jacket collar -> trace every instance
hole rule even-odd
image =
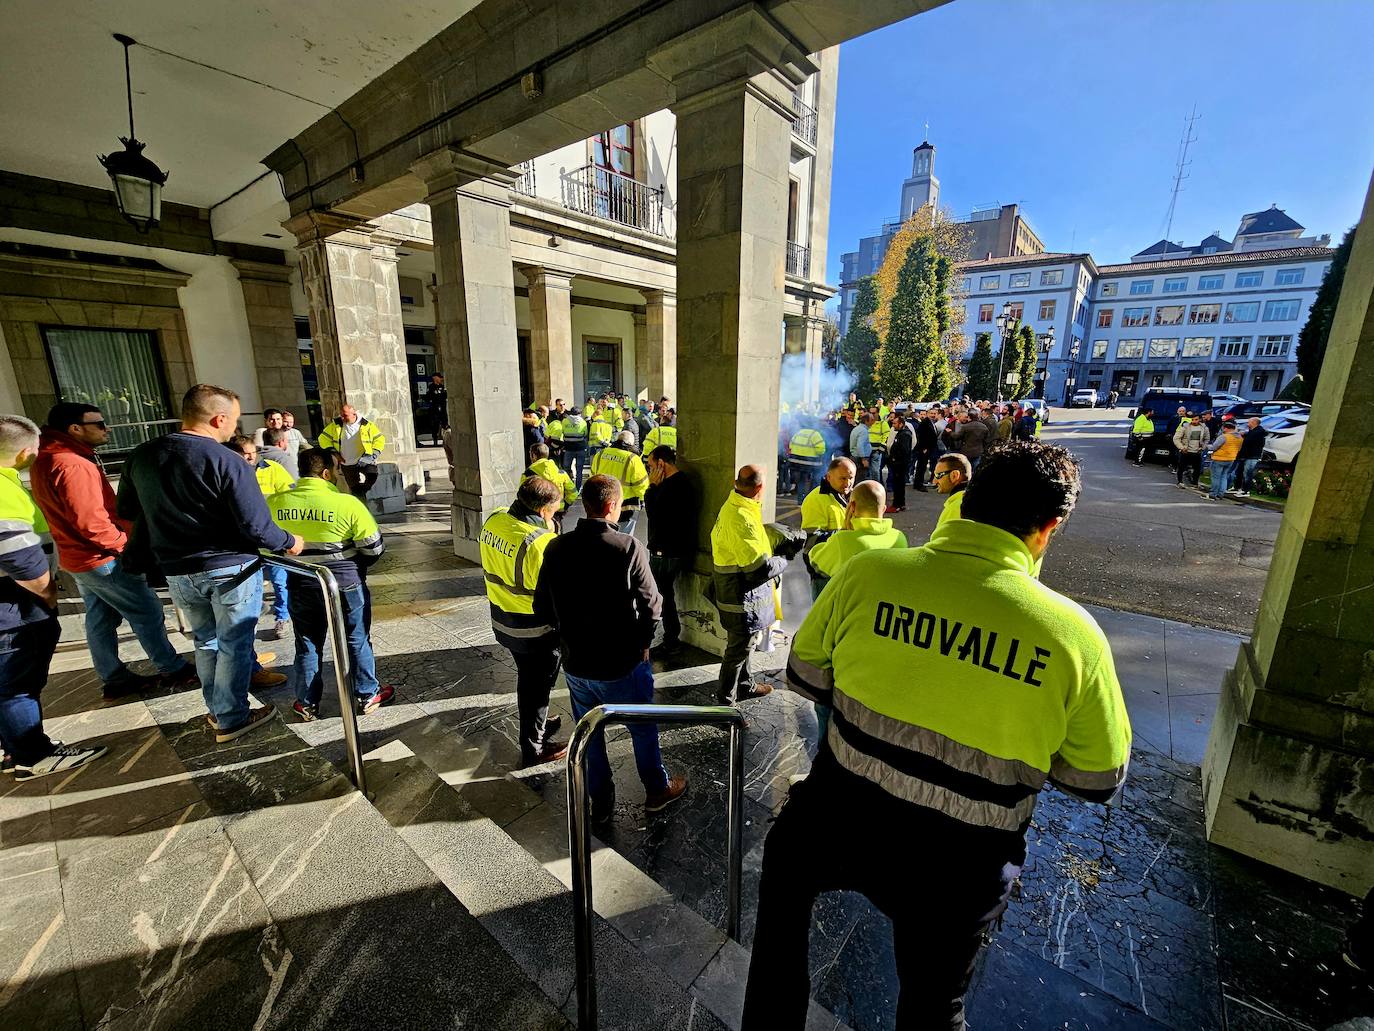
[[[314,476],[302,476],[292,489],[293,492],[342,493],[337,486],[320,477]]]
[[[984,560],[996,566],[1034,575],[1035,561],[1023,540],[999,528],[966,519],[955,519],[937,527],[926,546],[938,552],[966,555]]]
[[[40,451],[55,452],[69,452],[91,460],[95,460],[95,452],[93,448],[77,440],[64,431],[45,426],[40,430]]]
[[[538,512],[531,511],[517,499],[507,508],[507,514],[518,521],[543,529],[549,528]]]
[[[584,518],[577,523],[573,532],[593,534],[603,536],[613,532],[619,532],[617,524],[607,519]]]
[[[880,517],[856,517],[852,521],[854,531],[864,535],[875,535],[887,533],[892,529],[893,523],[891,519]]]
[[[820,488],[821,494],[830,496],[843,507],[847,508],[850,498],[848,494],[843,494],[837,491],[830,483],[828,479],[823,479]]]
[[[733,489],[728,496],[725,503],[727,507],[732,507],[743,512],[746,517],[761,521],[761,503],[757,500],[743,496]]]

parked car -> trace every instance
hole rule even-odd
[[[1098,403],[1098,391],[1094,388],[1082,388],[1075,391],[1070,402],[1070,407],[1096,407]]]
[[[1296,464],[1301,449],[1311,408],[1304,406],[1291,408],[1261,418],[1261,424],[1267,432],[1264,460],[1287,465]]]
[[[1042,399],[1023,399],[1021,403],[1024,407],[1031,408],[1036,411],[1037,417],[1042,425],[1048,425],[1050,421],[1050,408],[1047,402]]]
[[[1130,411],[1129,416],[1133,421],[1139,412],[1148,412],[1152,418],[1153,432],[1139,435],[1129,430],[1125,453],[1126,460],[1134,461],[1143,449],[1145,458],[1163,457],[1173,462],[1175,451],[1172,440],[1173,421],[1180,406],[1184,407],[1190,415],[1205,412],[1213,407],[1212,396],[1208,391],[1179,388],[1151,388],[1146,390],[1138,407]]]
[[[1248,403],[1248,399],[1229,393],[1213,393],[1213,403],[1214,407],[1223,406],[1228,406]]]
[[[1215,405],[1213,409],[1214,415],[1219,419],[1230,417],[1235,419],[1239,422],[1254,416],[1262,417],[1297,408],[1306,408],[1311,407],[1302,403],[1273,401],[1247,401],[1229,405],[1221,404]]]

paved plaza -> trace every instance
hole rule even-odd
[[[561,1028],[574,1013],[564,770],[556,764],[518,773],[513,665],[491,638],[480,571],[451,555],[446,495],[435,491],[387,526],[389,549],[373,577],[380,676],[397,687],[397,703],[361,721],[373,803],[350,789],[332,692],[317,723],[278,721],[267,731],[217,749],[206,729],[199,692],[102,704],[76,615],[64,616],[64,638],[46,700],[56,736],[110,744],[109,757],[70,776],[0,788],[0,878],[6,886],[0,930],[7,1026],[52,1028],[155,1027],[431,1026],[461,1013],[471,1027]],[[1093,606],[1112,643],[1135,729],[1133,768],[1121,806],[1106,812],[1047,789],[1040,798],[1019,893],[978,965],[969,1017],[972,1029],[1251,1029],[1299,1031],[1374,1012],[1374,993],[1357,985],[1338,959],[1342,929],[1354,916],[1350,899],[1205,843],[1198,769],[1219,684],[1241,640],[1229,633]],[[737,1027],[750,943],[763,838],[793,776],[808,769],[817,731],[811,706],[782,689],[747,705],[744,925],[740,944],[725,939],[724,737],[704,727],[664,731],[666,763],[692,780],[683,805],[646,819],[624,732],[611,733],[619,796],[614,822],[598,841],[594,862],[603,1027]],[[897,984],[887,921],[859,896],[835,894],[817,904],[811,948],[815,999],[810,1027],[890,1028]],[[716,665],[702,652],[657,675],[659,701],[709,703]],[[762,663],[779,685],[785,643]],[[559,686],[552,707],[570,725],[567,693]],[[262,642],[286,669],[290,643]],[[286,709],[291,685],[265,695]],[[894,834],[893,848],[923,848]],[[805,586],[793,571],[787,596]]]

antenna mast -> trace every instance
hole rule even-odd
[[[1188,179],[1187,169],[1191,163],[1187,157],[1190,145],[1198,140],[1193,128],[1200,117],[1194,104],[1192,111],[1188,117],[1180,143],[1170,201],[1166,216],[1163,238],[1165,242],[1165,256],[1167,257],[1173,220],[1175,216],[1178,197],[1183,188],[1182,183]]]

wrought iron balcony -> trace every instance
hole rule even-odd
[[[792,122],[792,133],[800,139],[814,147],[817,140],[817,112],[801,100],[799,94],[793,93],[793,106],[794,114]]]
[[[810,276],[810,247],[789,241],[786,245],[786,260],[785,269],[787,274],[804,279]]]
[[[536,173],[533,161],[524,161],[515,166],[514,170],[520,173],[511,188],[514,193],[528,197],[536,197]]]
[[[628,176],[593,164],[561,173],[562,202],[569,210],[615,222],[629,227],[665,237],[663,217],[664,192],[662,188],[655,189]]]

